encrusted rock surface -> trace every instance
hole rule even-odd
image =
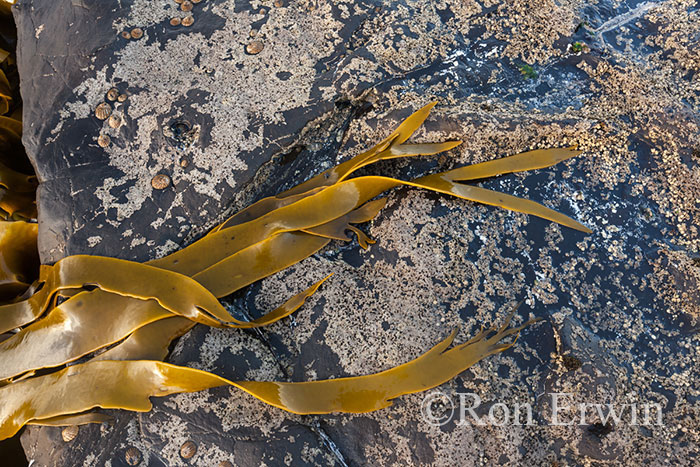
[[[410,465],[676,465],[697,463],[700,454],[698,364],[700,245],[697,223],[700,200],[700,11],[695,1],[634,2],[534,1],[261,1],[203,0],[186,14],[171,0],[137,0],[121,2],[24,0],[16,7],[25,116],[24,142],[40,176],[40,249],[44,262],[83,252],[145,261],[186,245],[228,214],[261,197],[289,187],[373,145],[414,109],[436,99],[439,103],[415,141],[465,140],[464,144],[446,156],[383,163],[372,172],[408,177],[542,147],[578,145],[584,155],[552,168],[483,182],[484,186],[536,200],[586,223],[594,232],[590,236],[530,217],[408,188],[394,190],[384,211],[364,229],[378,242],[365,252],[355,244],[334,243],[318,254],[227,299],[233,311],[255,317],[332,271],[335,275],[297,314],[258,333],[197,328],[177,342],[169,361],[209,370],[231,379],[286,379],[295,381],[364,374],[395,366],[421,354],[459,325],[458,343],[503,317],[512,304],[525,297],[520,313],[546,320],[525,330],[515,346],[476,365],[438,389],[457,403],[459,391],[479,395],[485,423],[430,425],[421,414],[425,393],[398,398],[391,408],[363,415],[294,416],[268,406],[230,388],[154,399],[154,410],[144,414],[117,412],[115,425],[82,427],[70,445],[62,441],[60,428],[28,428],[22,438],[28,456],[37,465],[126,465],[126,450],[138,448],[145,465],[287,464]],[[534,426],[490,424],[487,414],[494,403],[532,404]],[[620,423],[606,424],[592,406],[579,426],[578,403],[628,407]],[[552,426],[551,393],[565,393],[576,411],[562,416],[573,425]],[[629,404],[662,406],[663,426],[641,420],[632,425]],[[122,123],[115,128],[93,114],[105,99]],[[170,186],[157,191],[150,182],[158,173],[170,176]],[[197,452],[187,461],[179,455],[182,444],[193,441]],[[192,26],[171,26],[171,18],[194,17]],[[121,103],[106,98],[112,87],[128,97]],[[121,37],[136,26],[144,31],[140,39]],[[264,48],[252,55],[247,45],[259,40]],[[111,137],[107,148],[97,144],[100,133]]]

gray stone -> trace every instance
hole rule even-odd
[[[564,2],[372,1],[255,2],[205,1],[195,5],[193,26],[170,27],[174,2],[135,0],[105,8],[96,1],[22,1],[17,9],[25,118],[24,141],[40,176],[40,236],[42,260],[49,263],[69,254],[88,253],[147,260],[186,245],[232,211],[296,183],[373,145],[414,109],[434,99],[440,102],[414,141],[465,140],[464,144],[446,156],[383,163],[370,171],[404,178],[542,147],[578,145],[584,155],[548,169],[485,181],[484,186],[544,203],[587,224],[595,232],[589,236],[532,217],[407,188],[392,191],[386,209],[364,230],[378,242],[365,252],[355,244],[333,243],[318,254],[225,300],[254,318],[332,271],[336,275],[295,315],[256,334],[197,327],[179,341],[168,361],[210,370],[229,378],[305,380],[365,374],[393,367],[421,354],[458,325],[460,343],[486,325],[500,321],[514,301],[527,299],[519,314],[545,318],[545,322],[527,328],[513,348],[483,361],[437,389],[456,402],[460,392],[474,393],[484,401],[477,413],[485,419],[494,403],[531,403],[535,426],[457,424],[431,426],[420,414],[425,393],[401,397],[388,409],[361,415],[292,416],[228,388],[156,399],[148,414],[117,413],[116,425],[82,429],[70,446],[60,441],[60,429],[30,427],[22,437],[29,458],[41,465],[122,465],[127,448],[138,447],[149,465],[185,465],[178,449],[188,439],[199,446],[189,464],[210,466],[223,459],[239,464],[514,465],[684,464],[697,462],[700,438],[694,416],[699,408],[697,384],[699,295],[697,207],[700,199],[700,92],[697,29],[700,14],[694,1],[684,0],[654,4]],[[567,393],[569,404],[661,404],[664,425],[620,423],[607,424],[591,405],[581,426],[578,412],[564,414],[568,426],[552,426],[551,393]],[[116,130],[91,115],[113,85],[130,96],[116,111],[125,123]],[[149,180],[160,172],[173,178],[169,189],[154,191]],[[136,26],[145,30],[142,39],[125,41],[119,34]],[[248,56],[244,48],[253,39],[264,43],[262,52]],[[111,145],[103,149],[95,142],[100,132],[110,134]]]

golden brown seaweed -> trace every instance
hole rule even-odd
[[[173,316],[171,312],[163,308],[154,300],[137,300],[97,289],[90,292],[84,292],[73,297],[49,312],[45,318],[38,320],[8,339],[0,343],[0,380],[11,378],[32,370],[58,366],[74,360],[120,340],[145,324]]]
[[[459,145],[459,141],[431,144],[403,144],[424,121],[435,102],[415,112],[375,147],[277,196],[266,198],[235,214],[203,238],[184,249],[145,265],[116,259],[87,256],[68,257],[53,266],[42,266],[38,292],[23,301],[0,307],[0,332],[23,326],[19,332],[0,343],[0,439],[11,435],[26,423],[53,424],[101,419],[99,414],[84,413],[94,407],[149,410],[149,397],[231,384],[272,405],[297,413],[364,412],[386,407],[399,395],[425,390],[448,380],[477,361],[512,345],[497,343],[528,325],[508,329],[510,316],[502,328],[483,331],[466,343],[447,351],[455,333],[413,362],[374,375],[299,383],[273,382],[232,382],[209,373],[148,360],[165,358],[170,341],[188,331],[196,321],[212,326],[249,327],[268,325],[296,311],[327,277],[293,297],[275,310],[252,322],[235,321],[216,299],[300,261],[327,245],[330,239],[349,240],[345,230],[354,230],[363,249],[372,241],[351,224],[372,220],[386,203],[384,199],[369,201],[383,192],[400,185],[422,188],[542,217],[588,233],[586,226],[535,202],[461,183],[502,174],[546,167],[578,154],[573,148],[533,151],[407,181],[375,176],[348,178],[355,170],[381,160],[439,153]],[[0,166],[0,206],[9,217],[25,215],[16,202],[1,202],[30,192],[34,179],[11,172],[3,173]],[[0,120],[0,143],[17,144],[22,125]],[[100,350],[90,361],[38,377],[34,374],[42,368],[54,368]],[[59,296],[69,299],[57,306]]]
[[[578,150],[574,145],[566,148],[539,149],[467,166],[461,167],[438,174],[442,178],[446,178],[452,181],[462,181],[482,179],[512,173],[546,168],[579,155],[583,152]],[[433,174],[414,180],[418,183],[425,179],[433,177]]]
[[[297,383],[275,382],[234,382],[204,371],[155,361],[93,361],[68,367],[55,373],[36,377],[0,388],[0,440],[12,436],[23,426],[33,420],[45,420],[66,415],[82,413],[95,407],[124,409],[143,412],[151,409],[150,397],[197,391],[228,384],[239,388],[267,403],[288,411],[301,414],[341,412],[361,413],[388,407],[393,399],[402,395],[429,389],[445,382],[485,357],[509,348],[514,343],[498,344],[502,339],[517,333],[531,322],[509,329],[510,316],[502,328],[482,331],[465,343],[447,350],[456,335],[456,331],[420,357],[395,368],[371,375]],[[490,331],[495,331],[494,336],[488,337]]]
[[[301,231],[323,237],[345,241],[352,240],[346,235],[346,230],[351,230],[358,236],[358,242],[363,249],[367,249],[369,244],[373,244],[376,242],[350,223],[362,223],[373,219],[386,204],[387,199],[383,198],[378,200],[370,201],[357,209],[328,223]]]
[[[330,239],[302,232],[286,232],[275,235],[233,254],[205,269],[193,275],[194,279],[207,287],[215,296],[222,297],[301,261],[319,250],[329,243]],[[246,268],[240,268],[243,263]]]
[[[188,332],[196,323],[182,317],[177,316],[159,320],[139,328],[118,344],[91,359],[92,361],[103,360],[164,360],[168,353],[169,346],[172,341]]]
[[[89,412],[85,413],[72,415],[65,415],[42,419],[33,420],[27,423],[27,425],[52,426],[76,426],[94,423],[108,423],[113,421],[114,419],[109,415],[97,412]]]
[[[381,160],[407,156],[430,155],[445,151],[459,145],[462,141],[453,141],[435,144],[411,145],[401,146],[416,130],[425,120],[436,102],[432,102],[412,114],[400,124],[394,132],[369,150],[356,156],[349,160],[323,172],[291,189],[272,197],[265,198],[238,212],[214,229],[213,232],[255,219],[274,210],[287,205],[309,195],[317,192],[321,189],[343,180],[356,170]]]
[[[171,317],[147,324],[135,331],[119,344],[96,356],[91,360],[163,360],[167,355],[170,342],[190,330],[196,324],[185,318],[179,317]],[[300,308],[308,297],[312,295],[324,281],[331,277],[328,276],[307,289],[288,300],[278,308],[251,322],[252,327],[262,326],[271,324],[289,315]]]
[[[27,175],[16,171],[8,167],[0,161],[0,185],[10,191],[17,193],[30,193],[33,195],[36,189],[37,185],[36,177],[32,175]]]
[[[5,114],[10,110],[12,103],[12,96],[11,87],[9,82],[3,70],[0,69],[0,114]]]
[[[120,341],[144,326],[174,316],[172,312],[164,308],[155,300],[137,300],[132,297],[115,294],[98,289],[76,295],[50,311],[46,317],[35,322],[0,343],[0,380],[12,378],[31,371],[60,366]],[[250,322],[237,321],[232,327],[251,328],[269,325],[289,315],[300,308],[308,297],[314,293],[330,275],[286,301],[283,305],[257,319]]]
[[[0,221],[0,301],[8,301],[23,293],[35,279],[39,264],[37,248],[37,225],[24,222],[6,222]],[[3,316],[0,312],[0,322]]]
[[[0,217],[4,220],[31,220],[36,219],[37,214],[35,198],[33,193],[17,193],[0,186]]]
[[[327,244],[329,239],[299,232],[277,236],[255,245],[204,271],[202,275],[191,278],[172,272],[123,260],[85,255],[77,255],[65,258],[52,266],[42,266],[41,279],[44,283],[42,288],[30,298],[16,303],[0,306],[0,333],[32,323],[45,312],[55,292],[87,285],[99,286],[102,290],[140,299],[158,299],[164,307],[172,312],[211,326],[224,326],[249,327],[251,324],[233,319],[212,295],[210,291],[220,298],[255,281],[287,267],[309,256]],[[132,286],[135,275],[148,279]],[[87,294],[84,298],[91,304],[93,299]],[[247,268],[240,268],[241,264],[247,264]],[[208,311],[209,315],[201,312]]]
[[[408,182],[386,177],[372,176],[358,177],[341,182],[245,223],[225,228],[205,237],[183,249],[160,259],[149,262],[150,265],[176,271],[188,275],[193,275],[239,251],[252,245],[265,238],[278,233],[308,229],[331,221],[348,213],[386,190],[401,185],[413,186],[452,195],[461,198],[538,216],[584,232],[591,232],[588,228],[568,217],[538,203],[478,187],[456,183],[437,174],[432,176],[420,178],[421,182]]]

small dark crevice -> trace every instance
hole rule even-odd
[[[302,418],[301,424],[307,427],[318,437],[320,444],[332,454],[336,461],[337,465],[344,467],[349,467],[344,458],[337,445],[323,429],[317,417],[309,415]],[[259,340],[274,358],[277,365],[285,380],[289,379],[290,375],[285,366],[275,351],[266,334],[261,328],[253,328],[246,331]],[[240,313],[248,321],[253,321],[254,318],[245,306],[236,306],[236,311]]]

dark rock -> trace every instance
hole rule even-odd
[[[294,316],[256,334],[197,327],[178,343],[169,361],[210,370],[229,378],[304,380],[365,374],[393,367],[421,354],[458,325],[460,343],[484,325],[501,320],[513,302],[527,298],[519,313],[548,319],[524,331],[514,348],[485,360],[438,389],[457,404],[461,393],[473,393],[483,401],[479,420],[432,426],[420,415],[425,393],[400,397],[389,409],[362,415],[291,416],[227,387],[154,400],[154,410],[145,414],[118,412],[114,427],[87,427],[69,447],[61,444],[60,429],[31,427],[22,436],[27,455],[39,465],[122,465],[126,448],[137,447],[151,465],[179,465],[179,448],[189,439],[198,445],[192,464],[321,463],[435,465],[628,463],[679,464],[698,456],[700,440],[691,414],[700,409],[696,390],[698,349],[694,337],[700,325],[697,210],[700,100],[697,26],[700,14],[694,2],[620,3],[503,2],[487,7],[467,1],[354,1],[262,3],[215,0],[195,4],[193,26],[169,26],[176,4],[134,0],[107,9],[96,1],[22,1],[16,10],[25,111],[25,143],[40,176],[40,248],[44,263],[78,252],[147,260],[186,245],[232,211],[290,186],[374,144],[417,107],[437,98],[439,103],[415,141],[465,140],[465,144],[446,157],[387,162],[367,171],[405,177],[543,147],[578,145],[584,155],[549,169],[485,181],[483,186],[541,202],[585,222],[595,232],[588,236],[532,217],[402,187],[390,194],[387,208],[364,230],[378,242],[365,252],[355,244],[333,243],[320,253],[230,298],[235,305],[255,317],[332,271],[337,274]],[[624,419],[602,438],[587,427],[608,426],[606,406],[659,405],[664,424]],[[498,404],[531,404],[534,426],[490,424],[488,414]],[[114,109],[124,124],[115,130],[92,115],[112,86],[129,97]],[[567,394],[569,408],[560,415],[571,425],[552,426],[552,393]],[[155,192],[149,182],[159,172],[171,177],[171,187]],[[256,56],[244,53],[252,31],[265,46]],[[136,26],[145,32],[139,40],[124,40],[119,34]],[[110,134],[111,145],[102,149],[96,141],[100,133]],[[525,80],[520,70],[526,64],[537,75]],[[578,403],[590,404],[581,423]],[[573,42],[585,42],[580,52],[569,49]]]

